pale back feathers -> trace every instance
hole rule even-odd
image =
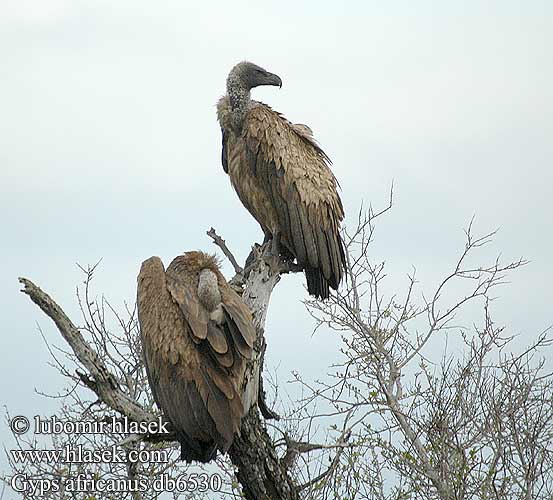
[[[295,256],[299,264],[305,267],[308,289],[311,294],[324,298],[328,297],[328,287],[337,288],[342,278],[345,261],[343,245],[338,229],[345,214],[337,190],[338,184],[329,166],[330,160],[314,140],[311,129],[305,125],[292,123],[263,103],[251,101],[240,127],[236,127],[229,99],[226,95],[217,105],[218,117],[223,133],[223,147],[222,162],[241,201],[263,228],[264,232],[278,238],[280,243]]]
[[[244,407],[242,398],[245,382],[246,361],[251,358],[255,334],[250,311],[222,276],[213,257],[199,252],[189,252],[174,259],[165,272],[159,257],[153,257],[143,262],[138,279],[137,302],[144,359],[151,389],[156,402],[174,428],[181,443],[181,459],[207,461],[213,459],[217,450],[228,451],[235,434],[239,432],[241,419],[249,409]],[[211,294],[211,310],[205,306],[205,297],[201,298],[198,292],[207,276],[210,286],[217,285],[215,297]],[[219,295],[220,304],[215,304],[214,299]]]

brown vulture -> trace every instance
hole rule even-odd
[[[315,141],[311,129],[305,125],[291,123],[267,105],[250,99],[250,89],[262,85],[283,85],[279,77],[250,62],[241,62],[232,69],[227,80],[227,94],[219,100],[217,107],[218,118],[222,131],[222,165],[243,204],[261,226],[265,234],[265,242],[272,237],[272,251],[284,255],[291,254],[304,269],[309,293],[324,300],[329,296],[329,287],[337,289],[344,273],[345,258],[343,243],[338,229],[345,213],[337,190],[338,183],[329,167],[331,161]]]
[[[189,252],[175,258],[166,271],[159,257],[152,257],[143,262],[138,278],[137,301],[143,354],[149,382],[155,401],[174,428],[181,446],[181,460],[207,462],[215,457],[217,450],[226,452],[232,443],[235,434],[239,432],[241,419],[249,409],[244,397],[246,361],[252,357],[252,349],[255,338],[255,330],[249,309],[231,288],[219,270],[215,257],[199,252]]]

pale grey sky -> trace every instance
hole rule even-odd
[[[494,306],[498,322],[530,338],[552,323],[553,193],[553,6],[550,1],[296,2],[169,2],[50,0],[3,0],[0,6],[0,203],[2,218],[0,289],[3,331],[0,337],[0,404],[7,404],[12,414],[46,413],[55,407],[33,393],[34,388],[55,393],[61,380],[46,364],[48,356],[36,329],[37,321],[50,340],[60,343],[54,327],[18,290],[17,276],[27,276],[53,295],[71,315],[77,312],[74,290],[81,277],[74,263],[91,264],[103,258],[95,287],[117,303],[133,300],[140,261],[157,254],[166,261],[188,249],[214,250],[204,232],[214,225],[242,260],[261,235],[256,223],[241,205],[220,165],[220,134],[215,115],[215,102],[224,92],[225,77],[234,63],[247,58],[282,76],[283,89],[257,88],[253,95],[296,122],[307,123],[334,162],[333,169],[340,182],[349,224],[362,203],[384,206],[392,179],[395,184],[395,207],[377,226],[374,259],[387,261],[389,291],[401,291],[407,273],[416,266],[422,290],[430,290],[450,267],[463,243],[463,229],[474,213],[478,232],[502,228],[486,256],[501,252],[507,260],[525,256],[532,264],[511,276],[511,284],[497,291]],[[338,340],[328,331],[311,338],[311,322],[300,301],[306,297],[302,277],[284,277],[271,301],[267,332],[269,366],[278,367],[279,379],[285,382],[294,368],[315,379],[337,358]],[[10,443],[6,426],[1,423],[0,441]]]

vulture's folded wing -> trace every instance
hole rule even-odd
[[[229,341],[233,340],[227,337],[224,326],[217,324],[209,318],[208,314],[199,301],[197,296],[184,281],[174,269],[168,268],[167,275],[167,286],[173,299],[179,306],[186,320],[190,326],[192,335],[191,337],[194,342],[202,345],[202,351],[207,355],[211,356],[221,367],[228,368],[232,367],[234,360],[234,355],[231,349],[229,349]],[[202,344],[206,339],[208,344],[207,346]]]
[[[256,335],[251,312],[238,295],[226,283],[224,286],[220,286],[221,296],[226,321],[225,322],[237,350],[241,356],[247,359],[251,359],[252,355],[252,349],[255,341]]]
[[[185,449],[183,456],[188,459],[207,461],[213,457],[214,449],[210,443],[214,442],[219,449],[226,451],[232,442],[233,436],[238,431],[243,410],[243,405],[236,386],[237,382],[224,366],[235,367],[235,357],[230,351],[220,354],[215,351],[209,339],[208,328],[213,328],[214,323],[202,315],[200,303],[187,289],[184,283],[166,273],[160,258],[154,257],[143,263],[138,279],[137,303],[144,357],[150,386],[155,400],[174,427]],[[218,326],[216,336],[225,335]],[[224,350],[222,345],[216,342],[220,351]]]
[[[186,320],[190,325],[193,335],[193,340],[198,343],[202,340],[206,339],[208,333],[207,329],[208,317],[207,313],[200,303],[197,297],[183,282],[178,276],[168,270],[167,275],[167,287],[170,292],[173,299],[179,306]]]
[[[189,459],[207,460],[215,450],[210,447],[206,449],[199,443],[208,443],[212,441],[216,426],[200,396],[197,381],[195,377],[198,360],[195,347],[187,333],[189,329],[181,311],[168,290],[166,276],[162,262],[158,257],[152,257],[143,263],[138,277],[137,300],[141,339],[145,364],[150,387],[156,403],[175,428],[181,442],[185,442]],[[205,385],[204,380],[199,380],[200,384]]]
[[[339,232],[339,225],[344,216],[342,204],[337,191],[338,184],[329,166],[330,160],[314,140],[310,129],[304,125],[293,125],[266,105],[258,103],[249,110],[244,125],[244,137],[248,160],[257,180],[268,195],[276,211],[281,231],[281,240],[296,257],[299,264],[320,270],[332,287],[336,289],[342,277],[345,260],[343,244]]]

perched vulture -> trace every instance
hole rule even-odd
[[[316,142],[309,126],[292,123],[265,104],[250,99],[250,89],[262,85],[283,85],[279,77],[250,62],[241,62],[232,69],[227,80],[227,94],[219,100],[217,107],[218,118],[222,131],[222,165],[243,204],[261,226],[265,234],[265,242],[272,237],[272,250],[284,255],[291,254],[304,269],[309,293],[323,299],[328,298],[330,286],[336,290],[344,274],[345,257],[339,227],[345,214],[337,190],[337,181],[329,167],[331,161]]]
[[[207,462],[215,457],[217,450],[226,452],[232,443],[235,434],[239,432],[241,419],[249,409],[243,397],[246,361],[251,358],[255,332],[250,311],[237,294],[232,290],[219,270],[215,257],[199,252],[189,252],[175,258],[166,270],[158,257],[152,257],[143,262],[138,278],[137,303],[143,353],[149,382],[155,401],[174,428],[181,443],[181,460]]]

